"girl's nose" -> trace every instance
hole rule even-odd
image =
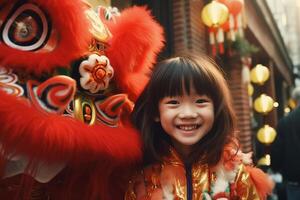
[[[178,116],[178,117],[183,119],[184,118],[196,118],[198,115],[196,111],[191,107],[187,106],[183,108],[180,112]]]

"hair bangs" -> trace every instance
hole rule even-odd
[[[199,95],[208,95],[209,97],[213,97],[213,93],[215,89],[213,86],[216,84],[213,78],[210,73],[206,70],[204,66],[200,66],[202,65],[191,59],[186,61],[185,60],[185,65],[183,70],[186,71],[182,74],[185,74],[183,78],[184,78],[184,84],[185,90],[189,95],[190,93],[191,85]]]
[[[177,59],[172,59],[168,65],[164,65],[166,66],[160,68],[161,70],[158,74],[157,72],[158,77],[155,77],[156,81],[155,80],[156,85],[155,87],[157,92],[156,93],[156,97],[155,99],[159,100],[167,96],[171,96],[171,97],[175,96],[179,96],[183,95],[184,91],[184,85],[183,81],[185,76],[183,69]]]
[[[192,79],[191,77],[190,82],[192,82],[194,88],[197,93],[201,95],[206,95],[210,97],[211,98],[217,96],[214,94],[218,91],[215,90],[218,88],[214,87],[216,83],[215,84],[215,80],[211,78],[206,74],[202,71],[203,72],[200,72],[192,74]]]
[[[157,91],[156,95],[158,100],[159,100],[167,96],[182,96],[185,91],[189,96],[192,85],[197,93],[201,95],[204,94],[212,97],[214,92],[216,88],[213,88],[216,84],[214,79],[210,73],[203,67],[199,67],[197,61],[183,59],[180,57],[176,57],[178,58],[171,59],[168,64],[160,68],[162,72],[158,73],[159,77],[156,77],[157,81],[154,81],[158,84],[155,87]]]

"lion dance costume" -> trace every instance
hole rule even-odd
[[[117,199],[120,194],[114,181],[121,178],[123,171],[141,157],[139,136],[127,120],[135,99],[148,80],[147,74],[163,44],[163,30],[144,7],[130,7],[120,14],[114,9],[99,8],[98,12],[91,10],[87,4],[79,0],[9,0],[0,0],[0,131],[1,163],[0,199]]]

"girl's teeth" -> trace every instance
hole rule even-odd
[[[180,129],[187,131],[192,130],[197,128],[197,125],[188,125],[190,126],[184,125],[186,126],[179,126]]]

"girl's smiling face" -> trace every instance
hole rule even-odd
[[[213,125],[214,121],[214,107],[212,99],[205,95],[198,95],[192,85],[189,96],[184,90],[183,95],[179,96],[169,97],[165,97],[159,101],[159,120],[164,131],[169,135],[174,146],[179,152],[184,150],[183,154],[189,153],[193,145],[203,138],[211,129]]]

